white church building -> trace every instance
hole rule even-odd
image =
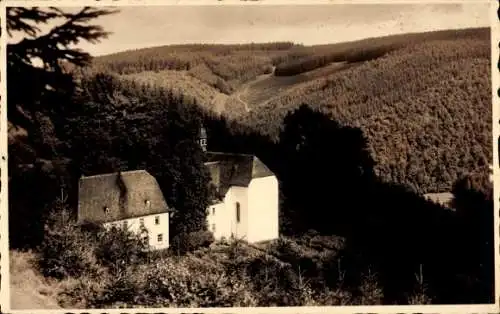
[[[252,243],[277,239],[279,235],[278,190],[278,182],[276,177],[257,157],[250,155],[207,152],[208,161],[204,164],[209,168],[212,181],[211,183],[216,196],[209,208],[207,219],[209,230],[213,232],[215,238],[220,239],[224,238],[229,239],[233,237]]]
[[[214,196],[208,210],[207,217],[208,229],[213,233],[216,240],[236,238],[244,240],[250,243],[273,240],[279,238],[279,194],[278,181],[274,173],[257,157],[253,155],[216,152],[207,152],[207,134],[205,129],[201,128],[199,139],[199,143],[206,155],[205,165],[208,169],[211,177],[211,188]]]

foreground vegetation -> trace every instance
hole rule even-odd
[[[282,238],[265,246],[250,245],[240,240],[234,239],[227,243],[213,243],[208,247],[201,247],[201,241],[179,256],[175,246],[168,251],[158,252],[146,252],[147,248],[139,238],[121,229],[107,231],[96,226],[77,226],[63,208],[57,208],[50,217],[46,230],[46,242],[37,253],[33,253],[30,266],[51,280],[51,287],[58,287],[52,297],[63,307],[82,308],[107,308],[144,306],[151,307],[220,307],[243,306],[275,306],[379,304],[383,301],[383,290],[380,286],[375,272],[365,273],[359,286],[350,286],[344,280],[347,274],[342,261],[345,248],[345,239],[333,236],[321,236],[315,233],[309,233],[299,239]],[[409,303],[422,299],[426,303],[431,301],[425,293],[425,283],[415,281],[415,289],[409,296]],[[65,206],[59,199],[54,206]]]
[[[488,244],[478,245],[479,229],[469,230],[463,227],[478,226],[489,218],[478,214],[477,209],[486,215],[486,206],[491,205],[483,191],[485,181],[477,176],[458,182],[455,188],[455,204],[462,222],[451,236],[460,241],[459,247],[438,248],[447,251],[440,255],[433,252],[434,261],[427,260],[417,266],[408,283],[400,268],[410,260],[419,262],[401,250],[392,255],[385,255],[379,243],[373,248],[376,252],[392,259],[386,266],[393,267],[399,265],[397,269],[387,270],[351,237],[324,235],[311,230],[298,237],[286,236],[267,244],[251,245],[234,238],[227,242],[214,242],[206,232],[195,232],[174,240],[170,249],[158,252],[150,251],[140,237],[121,229],[106,230],[91,224],[77,225],[72,218],[66,200],[60,197],[53,203],[44,232],[44,243],[32,253],[11,252],[14,258],[25,255],[31,256],[30,264],[25,263],[23,274],[28,269],[45,276],[44,290],[51,290],[50,297],[62,307],[83,308],[152,307],[197,307],[276,306],[352,305],[403,304],[431,304],[443,298],[439,291],[440,284],[455,299],[460,291],[466,294],[458,297],[470,298],[488,277],[475,277],[461,272],[475,263],[462,267],[473,260],[459,252],[475,252],[476,257],[483,260]],[[405,299],[396,302],[391,296],[395,287]],[[386,283],[392,272],[404,276],[390,284]],[[441,281],[451,280],[463,288],[452,286]],[[488,276],[488,270],[483,267],[483,276]],[[470,286],[464,290],[462,279]],[[412,251],[422,249],[412,245]],[[13,267],[14,272],[20,271],[19,267]],[[454,254],[444,261],[445,255]],[[20,278],[15,272],[12,278]],[[453,269],[442,268],[443,264]],[[453,231],[448,226],[446,232]],[[481,285],[474,284],[477,279]],[[376,243],[364,243],[370,246]],[[456,258],[462,255],[462,260]]]

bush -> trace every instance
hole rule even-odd
[[[381,305],[383,301],[383,291],[380,286],[378,279],[377,274],[373,273],[369,270],[367,274],[362,275],[362,280],[361,285],[358,289],[360,293],[359,302],[360,305]]]
[[[68,277],[77,277],[85,274],[90,275],[96,275],[101,271],[94,254],[95,241],[90,234],[82,232],[75,222],[70,219],[69,213],[61,200],[57,200],[54,208],[47,220],[44,239],[39,249],[40,253],[40,259],[38,263],[42,274],[45,276],[54,277],[60,279]]]
[[[149,246],[141,239],[139,235],[133,234],[126,230],[114,227],[107,231],[100,232],[95,254],[98,260],[102,265],[107,267],[115,274],[123,270],[130,265],[137,265],[140,263],[145,261],[147,257]]]
[[[213,268],[209,270],[197,271],[189,267],[190,259],[186,257],[180,260],[170,259],[166,260],[160,263],[145,265],[142,270],[137,271],[145,277],[138,281],[145,284],[142,291],[143,299],[139,301],[144,305],[167,306],[190,307],[220,307],[243,306],[255,306],[256,303],[247,286],[247,282],[227,276],[224,271]]]
[[[192,252],[198,249],[203,248],[209,247],[215,240],[213,234],[209,231],[195,231],[197,232],[186,233],[182,233],[178,235],[172,240],[171,247],[172,252],[179,254],[184,254],[188,252]]]
[[[109,276],[100,276],[98,281],[95,277],[84,275],[78,278],[73,278],[65,282],[62,293],[59,294],[58,299],[59,304],[63,307],[76,308],[97,308],[102,302],[98,300],[103,300],[106,288],[109,284]]]
[[[271,66],[267,66],[264,68],[264,72],[262,73],[266,74],[269,74],[273,73],[273,67]]]

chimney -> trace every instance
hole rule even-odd
[[[119,196],[119,209],[120,211],[124,216],[127,212],[127,196],[128,192],[127,187],[123,179],[122,171],[120,169],[117,173],[117,178],[116,182],[119,190],[120,191]]]

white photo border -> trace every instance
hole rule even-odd
[[[273,313],[279,314],[306,313],[316,314],[323,313],[500,313],[500,279],[499,268],[500,242],[499,238],[500,228],[500,164],[498,144],[500,140],[500,78],[499,74],[500,40],[500,16],[499,1],[465,0],[460,1],[448,0],[427,1],[423,0],[329,0],[170,0],[32,0],[5,0],[0,2],[1,45],[0,50],[1,61],[0,70],[0,167],[0,276],[0,313],[51,314],[87,313],[91,314],[104,313],[234,313],[256,314]],[[71,7],[90,6],[186,6],[211,5],[215,6],[234,5],[242,6],[249,5],[302,5],[323,4],[327,5],[346,4],[419,4],[417,3],[436,4],[443,4],[490,3],[492,104],[493,162],[494,198],[495,296],[495,304],[461,305],[427,305],[361,306],[328,306],[306,307],[254,307],[242,308],[238,307],[226,308],[144,308],[122,309],[49,309],[18,310],[10,308],[10,286],[8,230],[8,190],[7,122],[6,95],[7,91],[6,76],[6,7],[25,6],[38,7],[57,6]]]

